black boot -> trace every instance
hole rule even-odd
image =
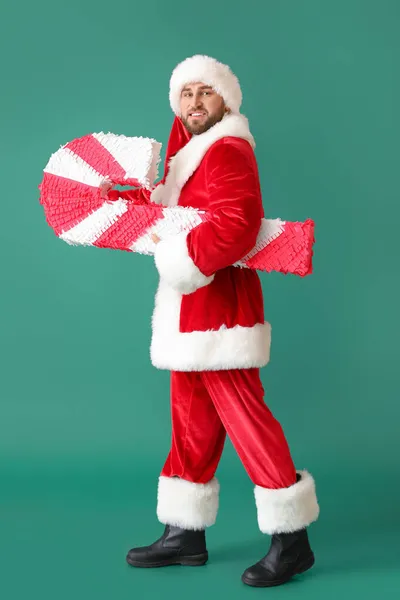
[[[129,551],[126,559],[129,564],[136,567],[157,567],[173,565],[199,566],[205,564],[208,559],[208,553],[206,547],[205,534],[205,530],[187,530],[174,526],[166,525],[165,530],[163,535],[151,545],[144,547],[134,548]]]
[[[306,529],[302,529],[292,533],[282,533],[273,535],[270,549],[267,555],[254,565],[250,567],[243,573],[242,578],[243,583],[251,586],[260,587],[268,587],[277,586],[286,583],[294,575],[302,573],[311,568],[314,563],[314,555],[310,546]]]

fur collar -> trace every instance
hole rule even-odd
[[[151,201],[166,206],[175,206],[178,204],[180,193],[184,185],[193,174],[200,164],[204,156],[208,150],[215,142],[224,137],[231,136],[246,139],[255,149],[255,141],[249,129],[248,119],[243,115],[228,114],[220,121],[207,131],[202,134],[193,136],[182,149],[177,152],[170,160],[168,173],[164,184],[159,184],[153,191],[151,195]]]

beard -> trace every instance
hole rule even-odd
[[[205,132],[215,125],[218,122],[222,120],[225,115],[225,109],[226,108],[222,107],[219,112],[213,115],[208,117],[203,123],[189,123],[188,119],[182,117],[181,119],[184,125],[188,132],[194,135],[199,135]]]

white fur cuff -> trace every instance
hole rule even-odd
[[[289,533],[306,527],[318,519],[319,513],[319,508],[316,495],[314,478],[306,471],[297,471],[301,476],[301,480],[288,488],[274,489],[269,489],[256,486],[254,491],[257,509],[258,524],[261,532],[271,535],[275,533]]]
[[[215,523],[218,510],[219,498],[219,484],[216,478],[205,484],[194,483],[177,477],[168,477],[160,476],[158,486],[157,517],[161,523],[192,530],[199,530],[210,526]]]
[[[160,242],[156,245],[155,254],[155,263],[161,278],[170,286],[181,294],[190,294],[202,287],[209,284],[214,279],[214,275],[207,277],[201,272],[190,257],[188,253],[186,240],[187,236],[187,232],[183,232]]]

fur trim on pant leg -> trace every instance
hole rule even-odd
[[[185,529],[196,530],[203,529],[214,524],[216,519],[219,501],[219,484],[216,478],[205,484],[194,483],[175,477],[170,477],[160,476],[158,486],[158,493],[157,516],[161,523],[180,527]]]
[[[314,478],[306,471],[297,471],[301,476],[301,480],[287,488],[275,489],[269,489],[256,486],[254,490],[257,509],[257,515],[259,527],[262,532],[271,535],[275,533],[289,533],[306,527],[318,519],[319,513],[319,507],[316,495]]]

